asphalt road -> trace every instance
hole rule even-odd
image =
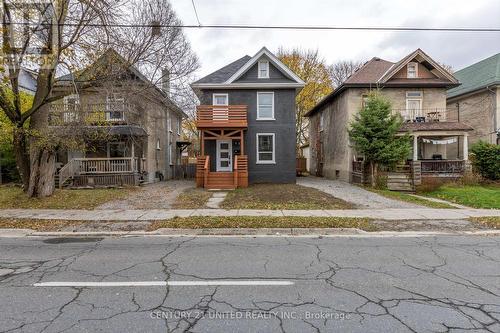
[[[407,237],[333,238],[225,238],[221,237],[199,238],[136,237],[132,238],[81,239],[0,238],[0,332],[302,332],[500,332],[500,237],[441,236],[416,238]]]

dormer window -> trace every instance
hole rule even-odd
[[[258,78],[269,78],[269,62],[267,61],[259,61],[258,64]]]
[[[409,62],[407,66],[407,78],[417,78],[418,76],[418,64],[415,62]]]

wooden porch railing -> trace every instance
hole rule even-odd
[[[203,170],[204,172],[204,186],[206,189],[208,182],[208,176],[210,168],[210,161],[209,163],[210,158],[211,157],[207,156],[206,157]]]
[[[65,182],[72,177],[79,175],[89,175],[112,174],[129,174],[139,172],[139,158],[75,158],[71,160],[59,170],[59,186],[62,187]]]
[[[454,174],[463,173],[465,170],[465,160],[421,160],[421,172],[429,174]]]
[[[247,105],[241,105],[216,106],[210,105],[199,105],[197,108],[197,113],[196,124],[197,128],[245,128],[248,126],[247,115]]]
[[[248,187],[248,156],[246,155],[236,155],[235,158],[235,171],[234,169],[235,177],[235,187]]]

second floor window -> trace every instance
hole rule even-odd
[[[422,116],[422,92],[420,91],[410,91],[406,92],[406,115],[403,116],[408,120],[416,120],[417,118]]]
[[[171,115],[167,115],[167,128],[169,132],[172,132],[172,126]]]
[[[258,78],[269,78],[269,62],[267,61],[259,61],[258,64]]]
[[[319,124],[319,131],[323,131],[324,127],[324,111],[322,111],[320,115]]]
[[[177,135],[179,135],[180,137],[181,132],[181,128],[182,124],[181,119],[179,116],[177,119]]]
[[[63,102],[64,102],[64,106],[63,121],[66,122],[72,122],[78,120],[78,114],[77,116],[78,107],[80,103],[78,95],[74,94],[75,95],[71,95],[64,97]]]
[[[227,106],[228,104],[228,94],[213,94],[213,105],[216,106]]]
[[[124,114],[125,102],[124,97],[119,94],[113,93],[107,95],[106,104],[106,121],[124,121]]]
[[[407,78],[417,78],[418,76],[418,64],[415,62],[409,62],[407,66]]]
[[[274,120],[274,92],[257,92],[257,120]]]

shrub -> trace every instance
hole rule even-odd
[[[479,142],[471,146],[472,158],[473,166],[476,172],[478,172],[483,177],[487,179],[494,180],[500,180],[500,145],[492,144],[487,143],[483,141],[479,141]]]

